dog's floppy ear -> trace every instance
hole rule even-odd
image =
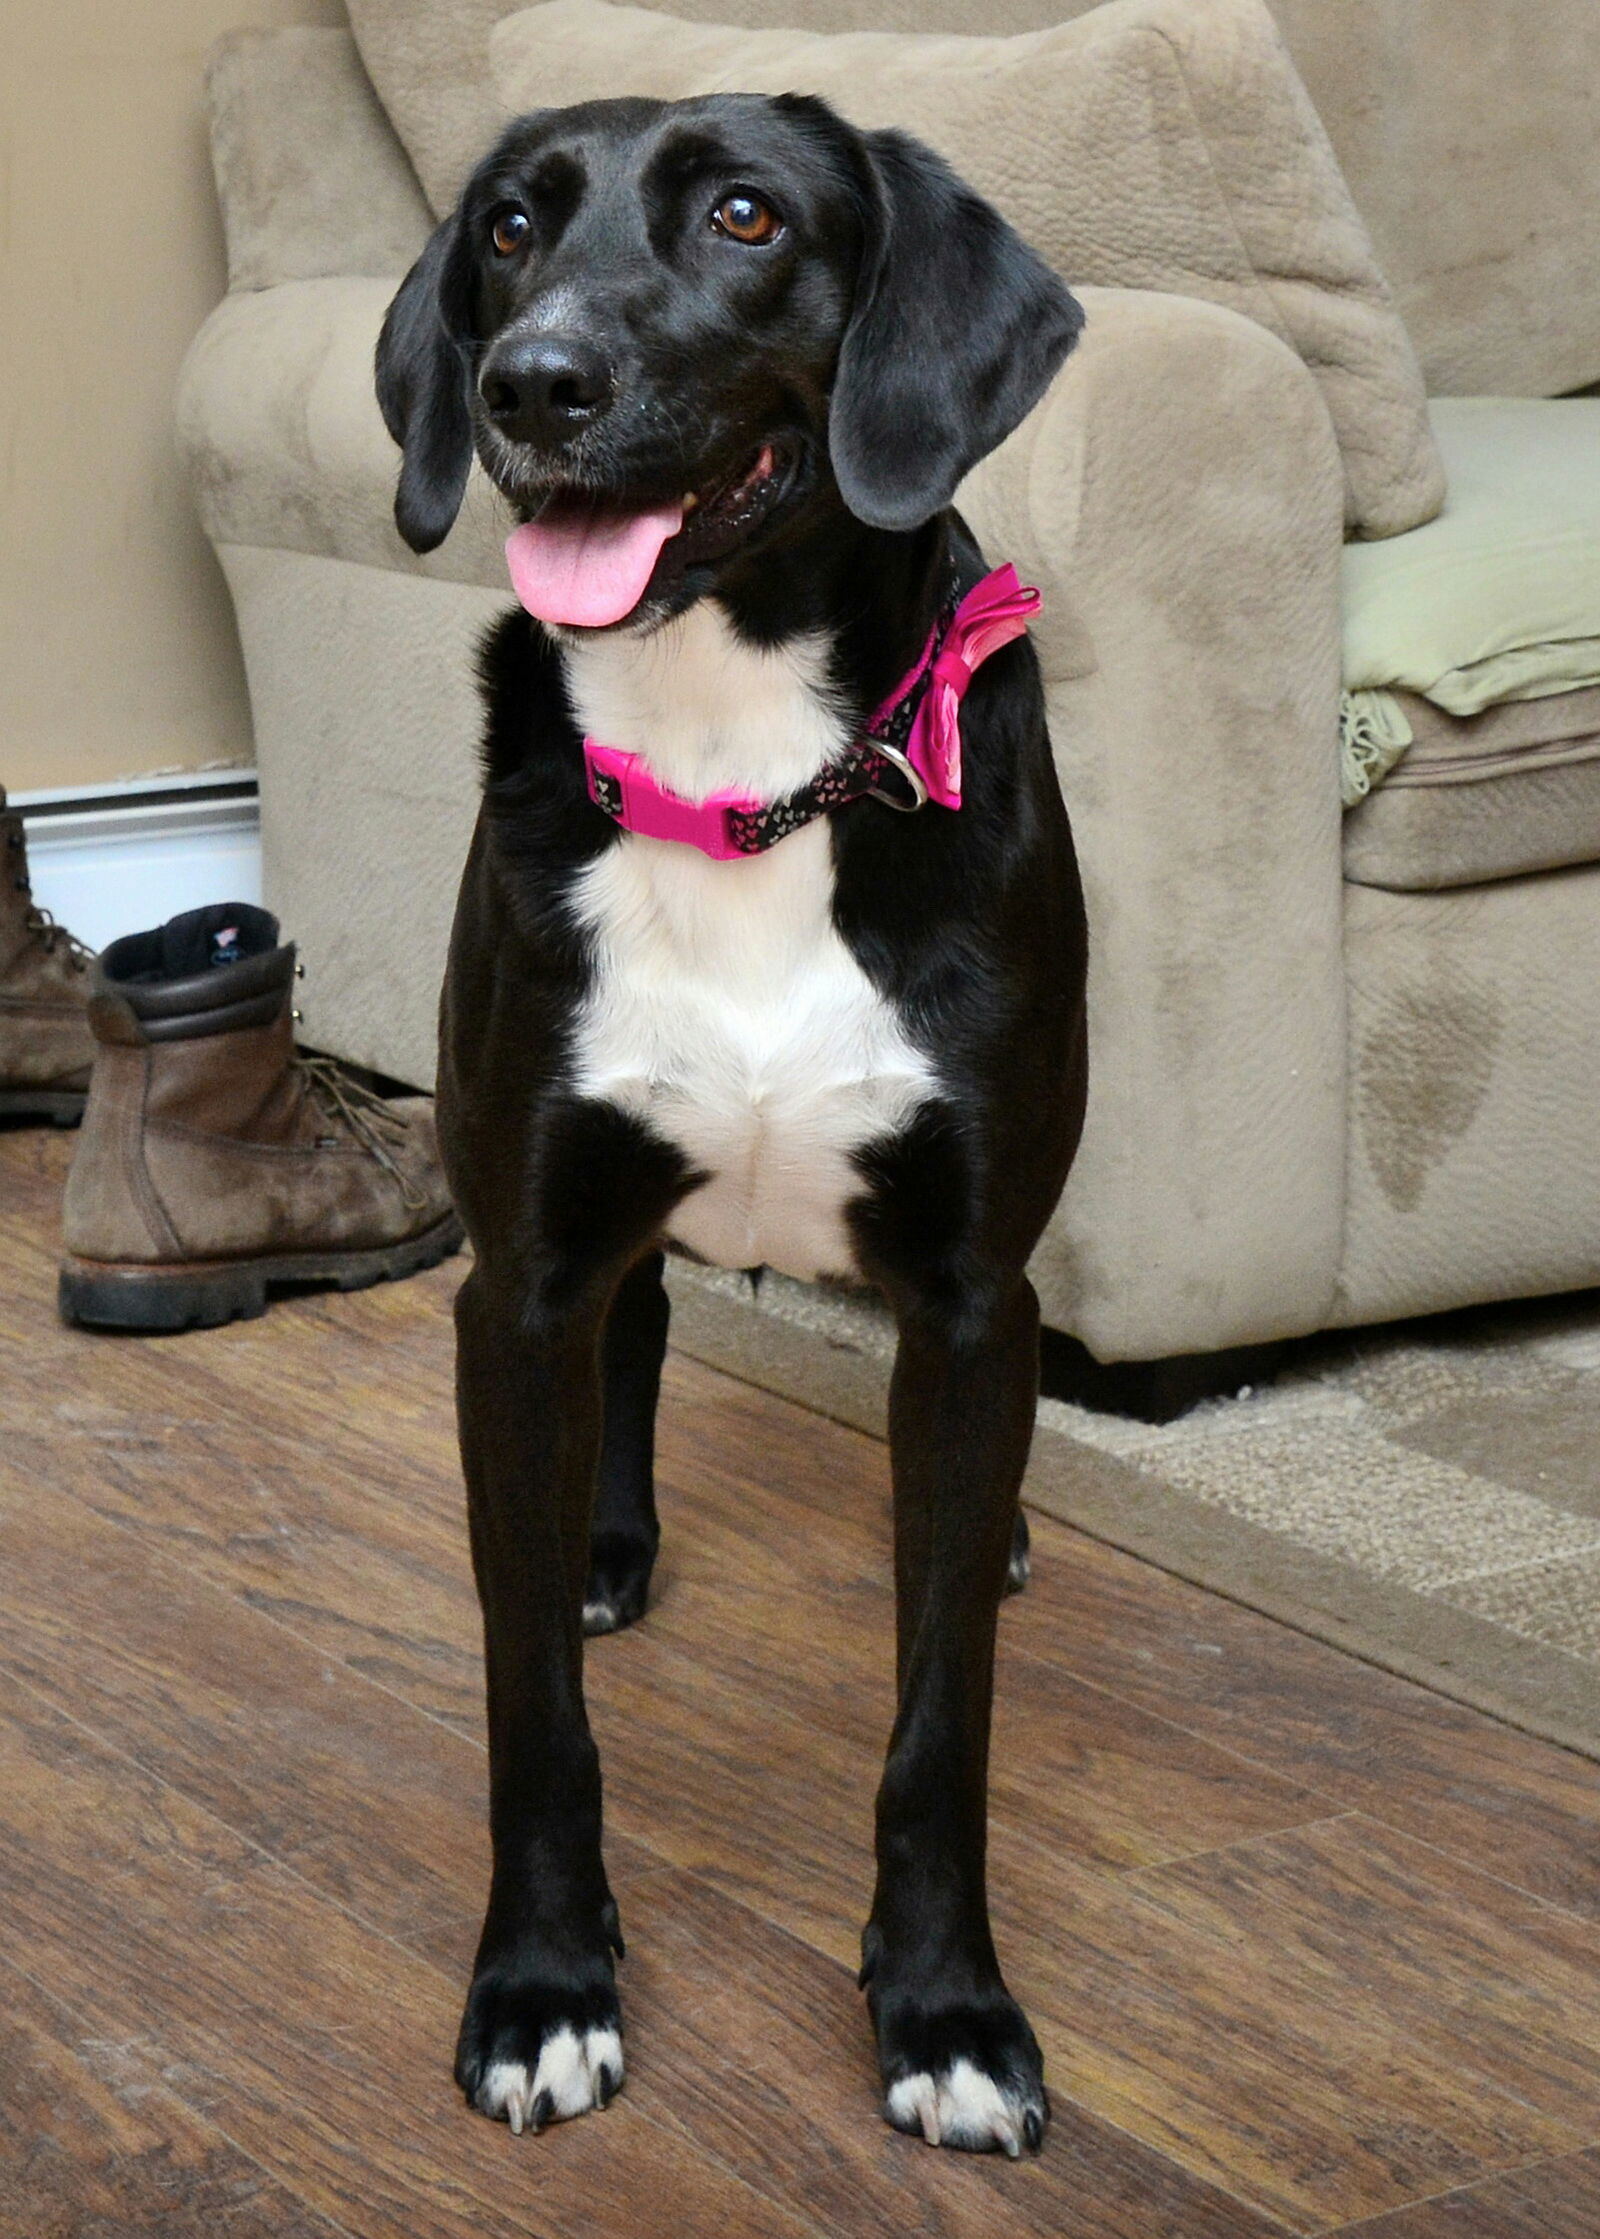
[[[964,475],[1016,426],[1041,396],[1082,329],[1083,311],[1061,281],[1016,232],[937,155],[902,131],[886,130],[863,134],[871,176],[862,262],[852,314],[842,343],[830,408],[829,449],[836,479],[849,510],[874,527],[898,530],[913,528],[949,503]]]
[[[407,276],[386,315],[376,350],[376,389],[384,422],[404,453],[394,508],[399,531],[415,552],[434,550],[448,533],[460,508],[473,453],[468,384],[470,379],[471,267],[459,212],[440,225]]]

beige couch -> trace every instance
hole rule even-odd
[[[1538,864],[1479,835],[1468,884],[1443,884],[1434,818],[1462,798],[1445,784],[1407,784],[1351,821],[1359,856],[1346,875],[1338,784],[1342,467],[1318,385],[1285,344],[1230,308],[1142,290],[1086,289],[1087,339],[1043,405],[962,496],[987,548],[1044,588],[1043,655],[1060,770],[1085,867],[1093,937],[1091,1108],[1081,1156],[1034,1268],[1047,1320],[1109,1362],[1212,1351],[1337,1325],[1594,1283],[1600,1269],[1600,871],[1555,840]],[[406,551],[389,516],[396,459],[370,399],[370,353],[384,303],[432,223],[416,178],[346,34],[302,29],[229,41],[212,64],[216,146],[229,238],[232,292],[197,339],[184,374],[179,421],[202,512],[233,589],[248,669],[260,768],[267,895],[303,947],[307,1037],[405,1080],[431,1080],[436,987],[475,795],[474,643],[506,601],[497,501],[476,479],[457,531],[427,560]],[[1600,186],[1574,77],[1592,42],[1591,0],[1540,0],[1538,39],[1509,45],[1490,0],[1283,0],[1279,11],[1375,233],[1433,385],[1550,394],[1600,379]],[[785,0],[702,3],[682,14],[782,20]],[[894,8],[839,0],[807,22],[895,21]],[[1011,29],[1083,10],[1012,3],[986,25]],[[899,21],[960,23],[963,9],[905,3]],[[505,1],[437,0],[482,27]],[[1526,162],[1533,111],[1542,117],[1538,164]]]

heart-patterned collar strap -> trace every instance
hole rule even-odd
[[[658,783],[641,755],[584,739],[589,795],[604,812],[630,832],[688,843],[718,861],[763,853],[793,831],[832,809],[868,795],[904,812],[919,809],[929,800],[948,810],[960,809],[961,779],[960,703],[975,671],[993,652],[1023,634],[1042,603],[1037,590],[1020,585],[1012,563],[992,571],[937,619],[920,659],[870,719],[861,738],[806,785],[772,803],[726,788],[695,804]]]

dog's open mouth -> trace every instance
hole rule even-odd
[[[731,475],[666,502],[634,502],[602,493],[558,489],[546,500],[535,519],[516,528],[506,545],[507,560],[515,595],[527,611],[545,622],[578,627],[605,627],[625,619],[638,606],[657,576],[722,556],[744,540],[773,511],[789,483],[792,456],[769,441]]]

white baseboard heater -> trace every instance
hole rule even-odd
[[[181,911],[212,902],[261,900],[258,788],[253,771],[233,769],[123,781],[103,786],[11,792],[8,805],[24,817],[34,898],[83,941],[99,950],[121,934],[150,928]]]

